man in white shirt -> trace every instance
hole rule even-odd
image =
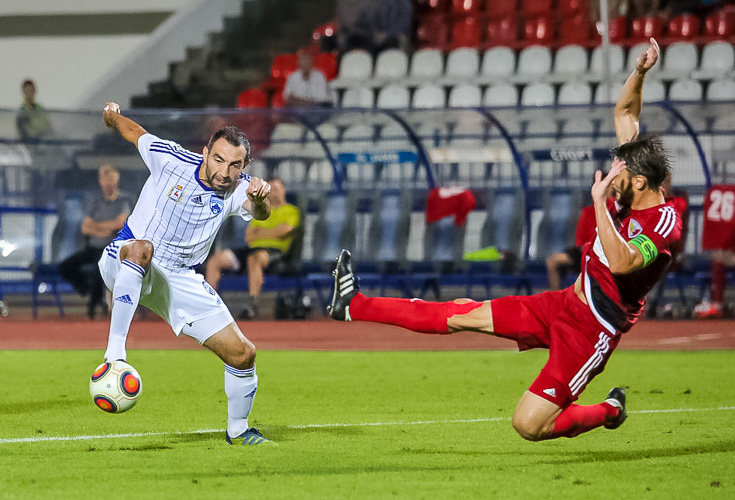
[[[328,105],[332,105],[332,100],[329,87],[325,76],[320,70],[313,68],[313,55],[311,51],[304,49],[300,49],[297,53],[299,57],[298,61],[299,69],[291,74],[288,78],[283,94],[284,101],[287,106],[305,106]]]
[[[123,138],[136,146],[150,173],[132,213],[115,239],[104,250],[99,266],[103,280],[112,293],[113,299],[108,345],[104,355],[105,361],[126,360],[126,341],[133,317],[139,303],[146,306],[166,321],[177,335],[188,335],[219,356],[225,364],[224,386],[228,401],[228,418],[226,441],[230,444],[237,439],[245,445],[257,445],[268,441],[258,430],[250,427],[248,421],[257,388],[258,378],[255,369],[255,346],[243,334],[215,290],[194,269],[205,260],[217,233],[227,217],[238,215],[244,219],[266,220],[270,215],[269,184],[244,172],[251,160],[250,144],[243,132],[232,126],[225,126],[214,132],[202,154],[191,152],[174,142],[161,139],[149,133],[137,123],[121,114],[119,105],[110,101],[104,108],[103,117],[106,125],[117,130]]]

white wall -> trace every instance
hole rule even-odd
[[[0,15],[28,15],[51,14],[92,13],[118,12],[178,11],[196,0],[61,0],[1,0],[0,5]]]

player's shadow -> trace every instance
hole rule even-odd
[[[680,457],[694,455],[699,455],[723,453],[731,453],[735,448],[735,440],[689,445],[684,445],[653,449],[620,450],[612,451],[592,451],[572,453],[556,460],[542,460],[541,463],[550,464],[567,464],[597,462],[629,462],[657,458]]]

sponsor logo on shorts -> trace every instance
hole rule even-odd
[[[126,294],[115,298],[114,300],[117,301],[121,302],[125,304],[132,305],[133,301],[132,300],[128,294]]]
[[[556,398],[556,393],[555,388],[551,388],[547,389],[544,389],[542,392],[547,395],[553,398]]]

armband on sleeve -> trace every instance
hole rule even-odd
[[[658,250],[656,246],[649,237],[643,234],[640,234],[628,242],[635,246],[641,253],[644,259],[644,267],[648,265],[655,260],[658,255]]]

